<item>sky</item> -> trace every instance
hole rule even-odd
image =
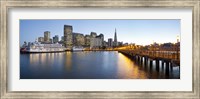
[[[72,25],[73,27],[73,32],[81,33],[85,35],[90,33],[92,32],[96,32],[98,36],[100,33],[104,34],[104,40],[108,42],[108,38],[110,38],[114,39],[115,27],[117,31],[117,40],[124,43],[134,43],[138,45],[146,45],[154,43],[152,42],[161,43],[169,43],[167,42],[175,43],[178,35],[179,37],[181,32],[180,24],[180,20],[178,19],[152,20],[154,19],[148,20],[144,19],[140,20],[109,20],[100,19],[96,20],[83,20],[73,19],[75,20],[69,19],[71,20],[20,20],[20,45],[22,45],[24,41],[29,42],[33,42],[39,37],[43,37],[44,35],[44,31],[50,31],[52,39],[55,35],[59,35],[59,41],[64,34],[64,25]]]

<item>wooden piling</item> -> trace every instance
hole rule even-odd
[[[151,60],[149,60],[150,64],[150,69],[152,69],[152,67],[153,61]]]
[[[169,62],[166,62],[166,75],[169,75]]]
[[[156,71],[159,71],[159,59],[156,59]]]

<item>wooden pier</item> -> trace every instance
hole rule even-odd
[[[153,65],[153,61],[155,61],[156,70],[159,71],[160,65],[164,66],[165,63],[166,70],[167,74],[169,72],[169,68],[173,69],[173,67],[178,66],[180,67],[180,52],[178,51],[166,51],[162,50],[152,51],[145,50],[147,51],[133,50],[118,50],[118,52],[119,52],[127,56],[128,56],[133,59],[140,63],[143,63],[144,61],[144,65],[149,65],[150,67],[150,69]]]

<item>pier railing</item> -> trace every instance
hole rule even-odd
[[[166,60],[172,62],[176,64],[180,64],[180,51],[169,50],[163,51],[165,50],[158,50],[154,51],[146,50],[117,50],[120,52],[133,57],[136,56],[138,56],[147,57],[154,60]]]

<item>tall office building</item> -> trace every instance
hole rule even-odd
[[[84,46],[85,44],[85,39],[83,34],[81,33],[72,33],[73,35],[73,46]]]
[[[44,34],[44,42],[48,42],[46,43],[50,42],[50,32],[49,31],[45,31]]]
[[[117,38],[116,27],[115,29],[114,40],[113,45],[114,47],[118,46]]]
[[[104,36],[105,35],[101,34],[95,37],[99,39],[100,39],[99,42],[100,47],[102,47],[103,46]]]
[[[109,38],[108,41],[108,47],[113,47],[113,42],[112,38]]]
[[[73,27],[69,25],[64,25],[64,43],[65,47],[71,48],[73,44],[73,36],[72,38]]]

